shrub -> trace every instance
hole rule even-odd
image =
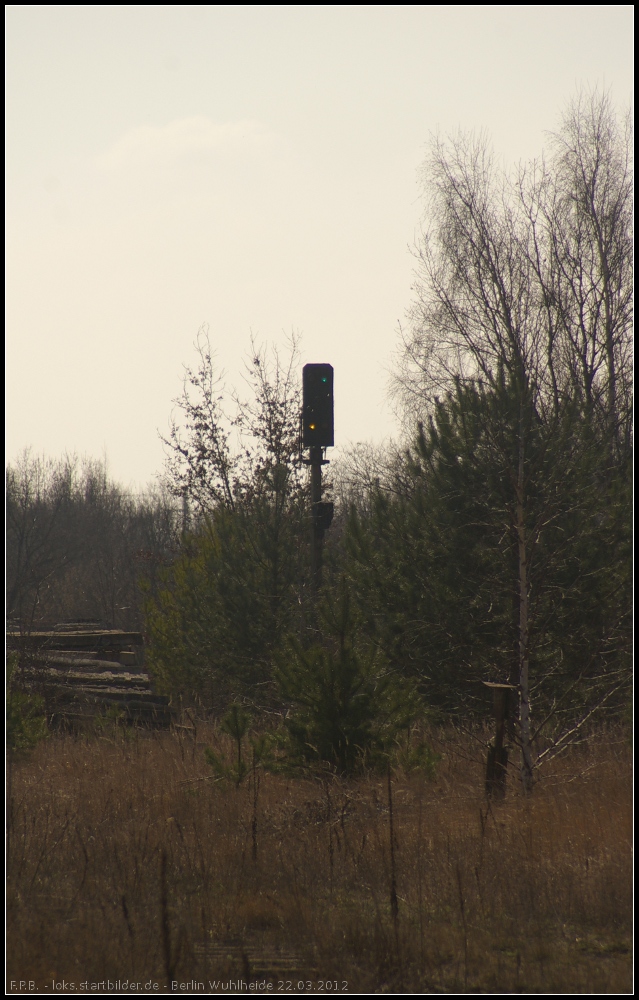
[[[7,746],[10,754],[29,752],[39,741],[47,736],[48,732],[43,698],[19,687],[19,667],[17,654],[12,653],[7,656],[7,702],[6,711],[7,733]]]

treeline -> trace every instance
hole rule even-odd
[[[93,501],[95,472],[53,477],[41,501],[11,469],[10,574],[11,613],[21,616],[51,607],[97,607],[115,624],[126,607],[144,610],[151,668],[164,690],[210,705],[240,697],[261,706],[295,706],[288,732],[302,758],[316,755],[346,770],[360,751],[374,752],[424,709],[442,718],[485,718],[491,707],[483,681],[511,684],[515,693],[509,739],[519,747],[524,788],[531,788],[534,768],[577,738],[590,719],[628,706],[631,669],[631,408],[632,306],[631,183],[628,134],[607,97],[594,93],[574,100],[551,142],[551,156],[507,176],[497,166],[484,140],[466,136],[434,141],[424,171],[427,206],[423,234],[416,248],[415,298],[396,371],[394,393],[406,424],[405,446],[358,446],[327,467],[337,514],[325,541],[323,591],[316,600],[310,580],[310,509],[306,469],[299,461],[300,366],[296,341],[285,356],[254,348],[247,372],[248,402],[227,391],[217,376],[206,332],[198,337],[198,364],[186,372],[178,416],[168,439],[167,492],[133,502],[102,480]],[[43,505],[42,536],[48,538],[47,519],[60,526],[61,549],[49,565],[26,546],[29,504]],[[153,554],[144,574],[132,554],[141,550]],[[86,538],[85,561],[73,559],[80,538]]]
[[[65,621],[87,619],[101,622],[107,627],[135,630],[143,629],[145,592],[139,586],[143,578],[149,594],[156,592],[160,571],[174,559],[181,545],[182,517],[174,498],[160,487],[135,496],[111,480],[103,463],[71,456],[52,460],[26,451],[6,469],[6,593],[8,625],[28,632]]]

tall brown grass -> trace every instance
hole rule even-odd
[[[198,723],[197,730],[152,734],[117,730],[92,737],[52,736],[12,769],[8,874],[8,981],[33,980],[37,990],[64,981],[70,984],[128,981],[158,983],[157,993],[170,992],[170,982],[203,984],[203,992],[214,992],[208,982],[261,979],[312,985],[329,982],[333,992],[491,992],[626,993],[631,991],[631,749],[623,734],[609,730],[551,765],[529,799],[522,798],[514,775],[504,803],[490,805],[483,796],[483,767],[470,739],[453,732],[430,734],[442,756],[433,779],[394,771],[391,786],[394,842],[391,851],[388,777],[372,775],[355,780],[292,778],[253,770],[240,786],[213,778],[202,753],[205,745],[225,746],[226,737],[210,723]]]

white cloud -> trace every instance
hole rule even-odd
[[[97,165],[103,169],[112,171],[154,163],[173,161],[196,153],[209,152],[231,155],[262,154],[271,148],[274,142],[274,133],[260,122],[253,120],[242,120],[217,124],[205,116],[193,116],[173,121],[163,126],[142,125],[128,130],[97,158]]]

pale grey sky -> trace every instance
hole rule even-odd
[[[220,366],[237,385],[251,338],[281,344],[292,329],[302,336],[303,361],[329,361],[335,368],[336,443],[383,439],[397,430],[386,396],[387,372],[398,344],[397,329],[411,300],[412,260],[409,251],[420,226],[419,170],[431,132],[486,129],[505,164],[539,155],[567,102],[581,86],[607,88],[621,109],[631,103],[633,5],[225,5],[7,5],[6,413],[8,458],[27,446],[55,457],[66,451],[98,457],[106,454],[114,477],[140,487],[163,468],[158,430],[164,432],[200,325],[207,323]]]

